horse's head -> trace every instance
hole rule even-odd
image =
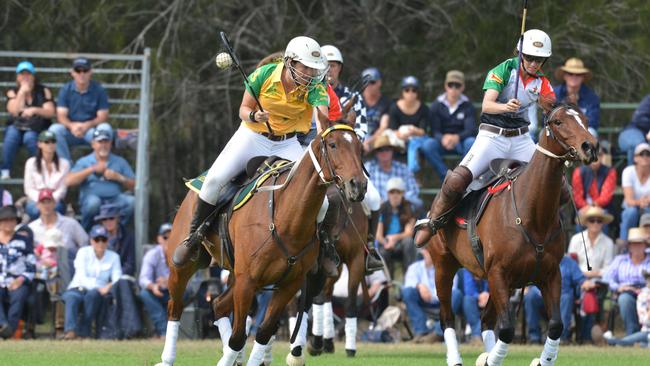
[[[309,147],[309,152],[322,181],[328,184],[333,183],[343,190],[347,198],[351,201],[357,202],[363,200],[367,187],[367,179],[365,175],[361,159],[362,145],[352,127],[345,124],[333,124],[322,132],[312,143]]]
[[[562,160],[573,161],[579,161],[586,164],[596,161],[598,157],[598,141],[588,130],[588,119],[580,110],[577,106],[569,104],[557,104],[550,106],[543,106],[547,114],[544,123],[542,134],[539,145]]]

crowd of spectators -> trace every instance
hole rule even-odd
[[[141,307],[151,320],[153,337],[164,337],[166,326],[167,280],[169,272],[164,254],[171,226],[163,223],[156,236],[157,245],[145,253],[139,274],[136,270],[136,244],[132,233],[135,175],[127,160],[113,152],[114,129],[109,123],[108,95],[100,83],[92,79],[92,64],[85,58],[74,59],[69,80],[59,91],[56,101],[49,89],[38,81],[36,67],[26,60],[16,66],[16,86],[6,92],[9,117],[5,131],[0,179],[10,179],[19,147],[25,145],[29,154],[24,170],[24,220],[16,208],[12,195],[0,187],[0,337],[10,338],[19,327],[34,280],[45,281],[52,296],[61,296],[54,315],[57,331],[63,339],[94,337],[107,338],[130,338],[142,332]],[[389,277],[403,282],[402,299],[417,342],[438,341],[443,335],[434,315],[439,303],[434,281],[435,269],[427,251],[416,251],[412,237],[414,222],[426,209],[418,182],[429,171],[441,182],[449,170],[444,155],[464,156],[475,141],[477,127],[475,107],[465,93],[465,75],[460,70],[448,70],[440,94],[428,105],[422,83],[414,74],[401,78],[396,100],[382,92],[383,80],[380,70],[372,66],[361,72],[368,84],[362,92],[369,132],[364,142],[365,165],[383,201],[375,245],[386,261]],[[571,180],[576,208],[575,234],[567,244],[568,250],[561,263],[562,283],[561,312],[564,326],[563,341],[568,341],[571,334],[584,341],[592,340],[593,327],[605,328],[604,296],[616,302],[626,337],[615,338],[616,329],[608,329],[603,336],[609,344],[646,343],[649,328],[647,274],[650,270],[650,178],[650,96],[646,96],[619,137],[617,149],[601,137],[597,162],[573,169]],[[586,85],[593,73],[575,56],[555,71],[557,100],[575,104],[589,117],[589,130],[597,137],[600,124],[600,100],[594,91]],[[452,311],[467,322],[467,341],[481,340],[480,312],[490,299],[487,283],[463,269],[453,278]],[[527,339],[531,342],[543,341],[544,303],[538,288],[525,288],[523,308],[528,326]],[[383,290],[388,278],[375,273],[366,278],[370,290]],[[71,146],[88,145],[93,151],[73,161]],[[261,307],[253,326],[259,324],[270,294],[264,292],[257,299]],[[628,167],[617,170],[613,160],[621,150]],[[619,177],[623,194],[622,207],[617,207],[615,194]],[[79,208],[80,221],[70,216],[70,206]],[[67,195],[69,187],[79,195],[77,202]],[[339,290],[334,298],[347,296]],[[592,266],[588,269],[586,253]]]

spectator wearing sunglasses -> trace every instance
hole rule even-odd
[[[571,238],[568,250],[572,255],[575,252],[580,269],[587,278],[601,277],[605,269],[613,259],[615,255],[615,247],[612,239],[603,232],[603,226],[613,221],[613,216],[598,206],[588,206],[580,215],[580,221],[586,226],[586,230],[582,232],[578,232]],[[587,262],[587,255],[592,268],[588,271]],[[583,237],[586,247],[586,254],[583,246]]]
[[[92,79],[93,72],[90,61],[85,58],[78,58],[73,61],[71,73],[73,80],[64,85],[59,92],[56,111],[58,123],[53,125],[49,128],[57,137],[57,154],[67,160],[72,161],[69,147],[79,145],[90,145],[95,129],[108,131],[112,137],[113,130],[107,122],[109,114],[109,104],[106,91],[100,84]]]
[[[585,67],[581,59],[574,57],[567,59],[564,65],[557,68],[555,72],[555,78],[562,83],[553,87],[558,101],[565,102],[577,105],[588,118],[590,132],[594,133],[598,130],[600,117],[600,102],[599,98],[592,89],[585,85],[592,77],[592,71]]]
[[[90,231],[91,245],[83,247],[79,250],[74,261],[75,274],[66,291],[62,297],[65,304],[65,332],[64,339],[68,340],[90,337],[90,329],[94,320],[97,334],[101,325],[100,314],[103,306],[112,287],[122,276],[122,271],[118,254],[108,248],[108,232],[102,225],[96,225]],[[79,318],[80,306],[83,305],[83,314]]]
[[[623,210],[621,214],[620,233],[620,239],[627,242],[627,234],[630,229],[638,226],[639,220],[642,214],[650,212],[650,178],[650,149],[650,145],[644,142],[636,146],[634,150],[634,164],[625,168],[622,173],[622,187],[624,196],[623,205]]]
[[[644,97],[639,106],[634,113],[630,122],[620,134],[619,133],[618,144],[619,148],[627,153],[627,160],[629,165],[635,164],[634,153],[635,147],[641,143],[646,142],[650,139],[650,94]]]
[[[401,86],[400,97],[395,101],[391,103],[387,114],[383,116],[380,122],[380,129],[391,138],[393,142],[399,146],[406,147],[412,140],[415,144],[419,144],[426,131],[431,131],[431,115],[429,109],[421,100],[421,92],[419,80],[413,76],[405,76],[401,82]],[[409,162],[411,159],[410,148],[407,155]]]
[[[56,135],[50,131],[46,130],[41,132],[38,137],[38,149],[35,157],[31,157],[26,161],[24,177],[24,190],[28,199],[25,208],[31,220],[37,219],[40,215],[37,204],[40,191],[47,189],[51,190],[56,206],[56,211],[64,215],[66,207],[63,201],[65,197],[67,190],[64,179],[67,174],[70,170],[70,164],[68,160],[59,157],[56,152]]]
[[[463,72],[456,70],[450,70],[446,75],[444,87],[446,91],[438,96],[431,106],[432,129],[429,136],[425,137],[419,151],[425,159],[434,169],[442,182],[448,169],[442,158],[443,155],[456,154],[463,156],[468,152],[475,140],[476,132],[476,125],[475,110],[471,102],[463,93],[465,85]],[[415,174],[420,168],[416,155],[412,160],[409,154],[409,167]],[[416,148],[414,144],[409,147],[410,151]]]
[[[36,154],[38,134],[50,126],[51,120],[55,115],[55,108],[52,98],[52,93],[48,88],[39,83],[36,77],[36,69],[30,61],[21,61],[16,68],[16,86],[6,91],[7,102],[6,107],[8,114],[7,127],[4,134],[4,142],[2,150],[3,156],[0,174],[1,179],[10,179],[10,174],[16,154],[21,145],[25,145],[31,157]]]
[[[157,241],[158,245],[146,252],[142,261],[142,266],[139,278],[139,284],[141,289],[140,296],[146,311],[150,318],[155,328],[155,333],[158,338],[162,337],[166,334],[167,318],[167,303],[169,299],[168,283],[169,273],[169,268],[166,261],[165,252],[172,227],[171,223],[163,223],[158,230]]]

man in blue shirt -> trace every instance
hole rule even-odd
[[[409,266],[405,274],[404,285],[402,289],[402,295],[415,336],[414,342],[419,343],[425,341],[433,341],[438,339],[442,339],[442,330],[439,322],[432,326],[427,323],[427,318],[426,309],[440,308],[440,304],[437,294],[435,282],[435,269],[429,252],[425,249],[418,251],[422,254],[423,259],[415,262]],[[456,314],[460,313],[462,298],[462,294],[457,287],[457,276],[455,276],[452,288],[452,311]]]
[[[90,144],[95,129],[107,130],[112,134],[112,127],[107,123],[109,106],[108,98],[105,90],[98,82],[91,80],[92,76],[91,62],[84,58],[76,58],[73,63],[71,73],[73,80],[65,84],[60,90],[57,102],[57,117],[58,123],[50,126],[49,130],[57,135],[57,155],[71,161],[69,146]]]
[[[592,282],[586,279],[576,261],[570,257],[565,255],[560,262],[561,281],[562,283],[561,288],[560,309],[562,322],[564,326],[561,338],[564,341],[568,340],[570,330],[571,320],[575,300],[580,297],[580,290],[589,290],[595,286]],[[524,306],[526,318],[528,326],[528,339],[530,343],[541,343],[540,315],[546,313],[541,292],[536,286],[531,286],[526,289],[524,297]]]
[[[134,197],[130,194],[125,193],[126,190],[133,190],[135,185],[135,176],[133,170],[124,158],[111,153],[111,133],[105,130],[97,129],[93,134],[92,147],[94,152],[79,159],[74,165],[71,171],[66,178],[66,186],[73,186],[80,185],[80,203],[82,219],[82,225],[88,231],[92,224],[94,216],[98,214],[101,204],[112,203],[121,207],[121,223],[125,225],[129,223],[133,214]]]
[[[159,229],[157,239],[158,245],[146,252],[142,261],[142,266],[139,278],[139,284],[141,288],[140,297],[149,316],[155,328],[157,337],[162,337],[166,334],[167,318],[167,303],[169,299],[168,283],[169,273],[169,268],[166,261],[164,251],[167,245],[168,239],[172,226],[170,223],[163,223]]]
[[[575,56],[566,60],[565,64],[557,69],[555,73],[556,78],[562,83],[553,87],[558,102],[566,102],[576,104],[587,117],[589,121],[589,127],[592,132],[596,132],[599,126],[600,112],[600,102],[599,98],[594,91],[584,84],[590,80],[592,76],[592,72],[584,66],[583,61]]]

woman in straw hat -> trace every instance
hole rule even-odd
[[[555,72],[555,78],[562,83],[553,87],[559,102],[566,102],[578,105],[582,111],[589,119],[589,127],[595,131],[598,129],[600,116],[600,101],[595,92],[584,84],[590,80],[592,76],[592,72],[586,67],[581,59],[574,57],[567,59],[563,66],[557,68]]]
[[[639,323],[641,330],[637,332],[619,339],[614,337],[610,330],[603,335],[609,345],[632,346],[637,343],[644,345],[648,345],[650,342],[650,272],[644,271],[642,273],[646,281],[646,287],[643,288],[637,297],[636,306]]]
[[[613,259],[615,254],[615,248],[612,239],[603,232],[603,226],[613,221],[613,216],[601,208],[596,206],[589,206],[580,216],[581,223],[586,226],[586,230],[582,232],[578,232],[571,238],[568,250],[569,253],[576,253],[579,265],[582,272],[589,278],[602,276],[602,272]],[[592,269],[590,272],[587,268],[586,256],[588,256]],[[583,248],[583,236],[585,241],[587,254]]]
[[[642,275],[642,271],[650,271],[650,256],[645,253],[648,242],[648,236],[643,228],[637,228],[629,229],[628,238],[628,253],[616,256],[606,271],[604,279],[609,285],[611,291],[618,294],[618,302],[620,313],[625,325],[626,335],[631,335],[639,330],[639,321],[636,311],[636,299],[646,282]]]

